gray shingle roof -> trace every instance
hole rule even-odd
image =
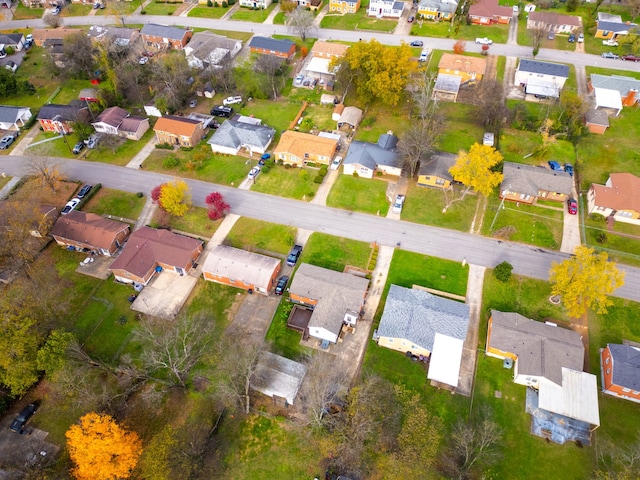
[[[640,349],[629,345],[613,344],[608,344],[609,349],[613,360],[612,367],[613,383],[635,391],[640,391]]]
[[[152,36],[161,37],[174,40],[182,40],[187,32],[188,30],[179,27],[155,24],[145,24],[142,29],[141,32],[142,35],[147,35]]]
[[[554,63],[537,61],[533,60],[521,59],[517,70],[521,71],[535,73],[558,77],[569,78],[569,67],[566,65]]]
[[[268,146],[274,137],[275,133],[275,129],[267,126],[257,125],[231,120],[227,120],[217,129],[207,143],[232,148],[239,148],[246,145],[253,147],[264,149]]]
[[[433,295],[420,289],[410,289],[391,284],[387,298],[383,314],[377,330],[380,337],[385,337],[406,339],[414,344],[431,351],[435,340],[436,333],[464,341],[466,338],[469,320],[469,305]]]
[[[572,193],[573,179],[570,174],[563,172],[553,171],[549,169],[530,165],[508,162],[504,162],[503,173],[504,177],[501,186],[501,190],[508,190],[515,193],[537,196],[541,190],[569,195]]]
[[[19,44],[21,40],[23,40],[24,36],[21,32],[16,34],[0,34],[0,44],[13,45],[17,45]]]
[[[289,52],[294,42],[284,39],[276,39],[265,37],[258,36],[254,36],[249,43],[250,47],[261,49],[270,50],[277,52],[285,53]]]
[[[523,375],[541,376],[562,387],[562,367],[568,368],[579,372],[583,371],[584,353],[584,346],[579,334],[570,330],[531,320],[517,313],[510,312],[506,313],[492,310],[491,315],[492,323],[487,348],[493,348],[518,355],[518,374]]]
[[[0,123],[13,123],[17,120],[19,113],[23,110],[29,110],[29,107],[2,106],[0,104]]]
[[[419,175],[423,175],[436,176],[453,182],[453,178],[449,172],[449,169],[455,164],[457,156],[451,153],[437,152],[432,155],[429,160],[420,163],[419,171]]]
[[[49,104],[45,104],[40,108],[37,119],[52,120],[58,115],[61,121],[76,121],[81,110],[86,109],[78,105],[72,104],[67,105]]]
[[[213,275],[236,280],[240,280],[247,284],[267,289],[271,288],[270,282],[275,270],[280,266],[281,261],[278,259],[255,253],[223,245],[219,245],[212,250],[208,255],[203,265],[202,270]]]
[[[628,32],[632,28],[637,27],[637,25],[632,23],[628,24],[623,22],[622,23],[609,21],[597,21],[597,30],[610,31],[616,33],[624,33]]]
[[[640,80],[630,77],[618,75],[609,75],[591,74],[590,79],[591,85],[595,88],[603,88],[620,91],[621,97],[626,96],[630,90],[640,91]]]
[[[345,164],[359,164],[373,170],[379,166],[396,167],[400,167],[401,163],[400,159],[395,149],[398,139],[394,135],[384,134],[379,137],[378,143],[375,144],[366,142],[356,141],[352,141],[346,157],[344,161]]]

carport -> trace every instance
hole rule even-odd
[[[594,90],[595,96],[595,104],[596,108],[609,109],[615,111],[615,114],[617,117],[622,110],[622,100],[619,91],[611,89],[601,88],[596,87]]]

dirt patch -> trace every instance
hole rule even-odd
[[[73,182],[59,182],[57,189],[53,192],[48,188],[43,186],[41,181],[35,178],[30,178],[20,186],[7,200],[14,201],[27,200],[34,202],[57,206],[63,206],[73,195],[80,184]]]

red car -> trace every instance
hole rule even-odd
[[[621,57],[622,60],[629,61],[638,62],[640,61],[640,57],[630,54],[629,54]]]
[[[568,213],[572,215],[576,215],[578,210],[578,205],[576,200],[572,198],[567,199]]]

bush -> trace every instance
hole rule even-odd
[[[357,178],[359,177],[359,175],[355,170],[352,175]]]
[[[323,165],[320,167],[319,174],[320,175],[324,177],[328,172],[328,167],[327,165]]]
[[[164,168],[172,168],[176,167],[180,164],[180,160],[172,155],[170,156],[169,156],[163,160],[162,164]]]
[[[188,152],[193,150],[193,147],[187,147],[181,146],[180,149],[181,151]]]
[[[596,214],[597,213],[593,213],[589,215],[589,219],[597,223],[604,223],[606,222],[606,218],[602,215]]]
[[[137,192],[136,194],[137,198],[141,198],[145,196],[144,195],[143,192]]]
[[[222,4],[221,4],[223,8],[228,8],[228,4],[227,1],[222,1]]]
[[[607,243],[608,239],[608,237],[606,233],[604,232],[598,232],[595,238],[598,244],[603,244]]]
[[[262,173],[267,173],[271,170],[271,166],[268,164],[264,164],[266,165],[262,166],[262,170],[261,168]]]
[[[513,267],[509,262],[503,261],[502,263],[498,264],[495,268],[493,272],[495,278],[504,283],[506,283],[510,278],[512,274]]]
[[[362,120],[361,125],[363,127],[368,127],[372,126],[375,122],[376,121],[376,117],[374,116],[368,116]]]
[[[6,46],[5,49],[6,54],[9,55],[13,55],[15,53],[15,49],[14,48],[10,46]]]
[[[156,144],[155,148],[158,149],[173,150],[173,145],[166,143],[162,143],[160,144]]]
[[[323,180],[324,177],[320,175],[316,175],[313,180],[315,184],[321,184]]]
[[[300,179],[301,178],[306,181],[309,177],[310,175],[308,171],[303,169],[299,172]]]
[[[291,168],[291,164],[287,164],[289,163],[285,164],[284,163],[284,167],[285,169],[289,169]]]
[[[207,0],[207,5],[208,7],[212,7],[213,6],[213,2],[211,0]]]

